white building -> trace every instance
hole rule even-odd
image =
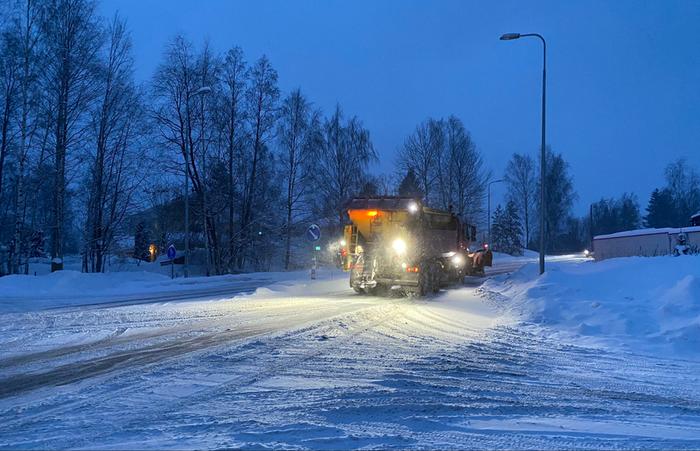
[[[674,228],[645,229],[626,231],[605,235],[601,235],[593,237],[593,249],[595,260],[601,260],[618,257],[639,256],[655,256],[672,254],[677,242],[678,236],[681,232],[686,234],[688,246],[700,248],[700,226],[689,226],[691,227]],[[693,215],[693,218],[700,217],[700,215]]]

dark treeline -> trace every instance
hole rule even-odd
[[[380,161],[368,130],[360,119],[338,105],[324,112],[299,88],[283,93],[273,63],[265,56],[249,56],[239,47],[215,50],[207,43],[193,43],[183,36],[175,36],[166,43],[154,74],[142,84],[135,81],[131,37],[124,19],[99,17],[94,0],[12,0],[0,10],[0,273],[27,273],[31,257],[50,257],[53,269],[62,269],[65,255],[80,255],[83,272],[101,272],[114,254],[147,258],[153,243],[161,254],[173,242],[182,251],[187,221],[193,263],[212,275],[242,270],[304,267],[309,251],[302,234],[310,222],[317,222],[327,231],[325,237],[339,237],[348,199],[356,195],[396,194],[420,197],[433,207],[451,209],[464,220],[483,227],[486,185],[493,178],[467,128],[458,117],[426,118],[404,140],[391,176],[371,174]],[[687,225],[689,216],[700,210],[700,184],[697,172],[681,159],[666,168],[666,185],[653,191],[643,217],[636,196],[628,194],[595,202],[586,217],[576,217],[571,211],[577,198],[571,173],[563,154],[547,149],[545,233],[549,253],[578,251],[589,245],[591,235],[637,228]],[[508,189],[505,207],[494,208],[492,239],[497,248],[516,254],[522,246],[538,250],[540,205],[538,159],[526,154],[513,154],[503,177]]]
[[[691,216],[700,210],[700,177],[695,169],[689,166],[685,159],[679,159],[669,164],[664,171],[666,185],[652,192],[643,217],[637,196],[626,192],[615,198],[603,198],[589,206],[589,214],[582,217],[576,217],[571,210],[576,196],[573,186],[573,179],[568,170],[568,166],[561,154],[555,154],[549,148],[547,154],[546,199],[547,205],[545,217],[547,251],[552,253],[575,252],[589,246],[592,236],[641,228],[680,227],[689,225]],[[500,248],[509,253],[518,253],[518,242],[526,243],[526,247],[533,250],[539,250],[539,215],[540,207],[539,166],[531,156],[526,154],[514,154],[508,163],[504,176],[507,187],[507,208],[498,207],[493,216],[493,242],[496,249]],[[513,224],[520,224],[519,228]]]
[[[438,207],[450,208],[472,223],[482,220],[485,183],[489,176],[469,132],[457,117],[425,120],[407,139],[400,153],[397,172],[393,177],[370,175],[369,170],[379,161],[369,133],[359,118],[343,111],[340,105],[324,113],[299,89],[282,93],[273,63],[265,56],[251,57],[235,46],[219,52],[206,43],[196,45],[183,36],[174,36],[165,46],[155,73],[144,84],[135,82],[131,37],[126,23],[121,17],[100,18],[93,0],[12,0],[0,13],[0,223],[0,272],[25,273],[31,257],[51,257],[53,270],[63,269],[65,255],[81,255],[83,272],[104,272],[110,256],[129,246],[133,257],[146,258],[153,242],[162,253],[171,242],[183,249],[186,205],[190,206],[188,218],[193,263],[205,268],[208,275],[242,270],[299,267],[304,228],[313,221],[335,234],[345,221],[344,205],[352,195],[411,193]]]

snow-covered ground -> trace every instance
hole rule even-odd
[[[700,256],[663,257],[639,257],[617,258],[594,263],[586,260],[549,263],[544,277],[537,277],[538,269],[536,264],[528,264],[515,274],[492,279],[486,282],[483,289],[507,297],[510,311],[517,314],[525,321],[531,321],[557,332],[562,332],[582,337],[592,343],[598,341],[607,346],[618,345],[632,351],[664,355],[675,354],[683,358],[700,359]]]
[[[209,299],[191,300],[155,296],[146,303],[103,303],[47,309],[6,309],[0,316],[0,448],[87,448],[91,449],[208,448],[296,448],[329,449],[366,448],[644,449],[700,447],[700,365],[689,350],[667,345],[640,353],[628,343],[648,343],[648,334],[593,325],[594,314],[585,315],[584,302],[600,302],[593,310],[606,313],[613,323],[623,317],[626,292],[631,293],[630,312],[639,304],[652,313],[654,295],[661,305],[684,306],[687,313],[697,306],[697,258],[596,263],[576,258],[561,258],[549,264],[547,276],[537,280],[532,255],[519,263],[528,265],[512,275],[499,275],[480,287],[453,288],[431,298],[378,298],[354,295],[345,280],[330,272],[313,282],[303,273],[273,276],[251,294],[201,295]],[[497,259],[493,274],[518,265]],[[690,322],[692,313],[676,315]]]
[[[206,277],[174,278],[150,271],[134,271],[132,267],[130,271],[99,273],[84,273],[74,270],[66,270],[37,276],[29,275],[11,275],[0,278],[0,313],[39,310],[51,308],[104,304],[128,304],[200,298],[207,299],[217,296],[228,298],[233,294],[251,293],[261,286],[285,284],[290,282],[299,286],[300,281],[310,278],[307,271],[284,272],[266,272]],[[343,271],[333,268],[320,268],[318,272],[318,279],[347,278]]]

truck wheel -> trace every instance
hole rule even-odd
[[[433,293],[437,293],[439,292],[441,287],[440,284],[440,275],[438,271],[437,265],[433,265],[431,289]]]
[[[428,293],[428,283],[429,285],[427,270],[426,266],[422,266],[418,281],[417,294],[422,297]]]
[[[428,284],[426,287],[426,291],[430,292],[435,293],[439,292],[440,288],[440,272],[439,264],[435,262],[431,262],[431,263],[427,265],[427,272]]]
[[[352,287],[355,292],[362,295],[363,291],[360,287],[353,285]]]

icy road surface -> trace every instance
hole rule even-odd
[[[460,448],[700,448],[700,363],[640,356],[578,344],[550,330],[511,318],[499,298],[474,286],[448,290],[432,298],[377,298],[354,295],[344,279],[316,281],[288,280],[252,294],[193,301],[151,299],[146,303],[108,304],[2,314],[0,341],[0,448],[146,449],[151,448]]]

